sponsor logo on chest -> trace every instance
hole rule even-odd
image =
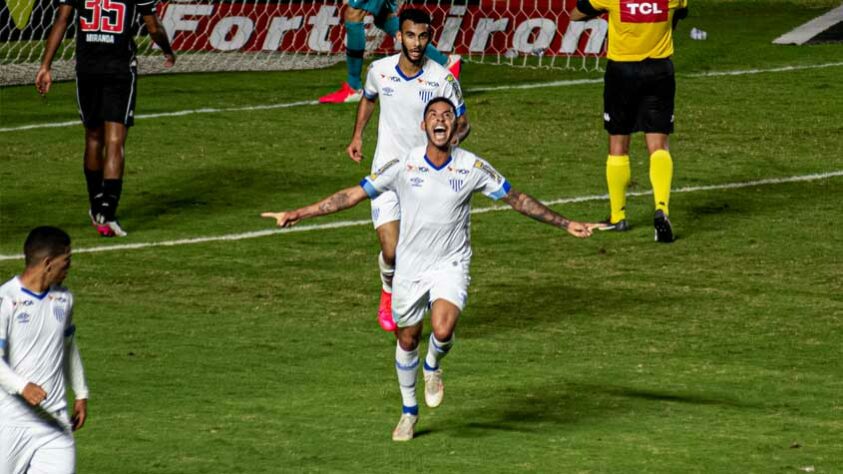
[[[620,13],[621,21],[627,23],[653,23],[664,22],[668,20],[669,5],[667,0],[620,0]]]

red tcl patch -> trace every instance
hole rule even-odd
[[[669,0],[620,0],[620,14],[622,22],[631,23],[651,23],[664,22],[668,20],[669,4]]]

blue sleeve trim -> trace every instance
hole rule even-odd
[[[64,332],[64,336],[65,338],[70,337],[74,335],[76,331],[76,326],[73,324],[66,328]]]
[[[507,195],[511,188],[510,183],[505,179],[502,185],[497,191],[490,194],[489,197],[494,200],[499,200]]]
[[[5,349],[5,348],[7,345],[7,341],[4,339],[0,339],[0,349]]]
[[[363,93],[363,94],[367,99],[371,100],[375,100],[378,96],[378,94],[377,93],[373,94],[371,94],[364,90]]]
[[[374,199],[380,195],[380,193],[372,184],[368,179],[369,178],[364,178],[360,183],[360,185],[368,195],[370,199]]]
[[[456,116],[459,117],[464,115],[466,111],[466,107],[465,104],[464,104],[457,108],[456,112]]]

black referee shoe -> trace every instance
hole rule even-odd
[[[611,219],[610,218],[600,222],[599,221],[600,227],[597,228],[602,231],[606,231],[625,232],[631,229],[626,219],[621,220],[615,223],[611,223]]]
[[[674,236],[671,223],[666,214],[661,210],[657,210],[654,215],[655,241],[663,243],[672,243],[674,240]]]

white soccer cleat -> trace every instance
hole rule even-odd
[[[392,436],[393,441],[397,441],[401,442],[406,441],[410,441],[414,436],[414,428],[418,420],[418,416],[405,413],[403,413],[396,427],[393,431]]]
[[[442,369],[438,369],[435,371],[424,373],[425,388],[424,392],[425,396],[425,402],[427,406],[433,408],[437,407],[442,403],[444,395],[444,384],[442,380]]]

